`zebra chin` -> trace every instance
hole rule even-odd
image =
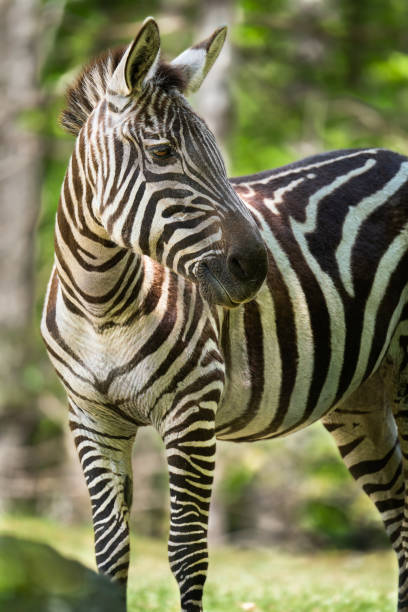
[[[200,293],[203,298],[212,305],[219,305],[231,309],[235,308],[242,304],[254,299],[263,283],[264,278],[260,281],[248,283],[237,283],[235,279],[222,267],[216,259],[199,263],[196,275]]]

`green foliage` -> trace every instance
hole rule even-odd
[[[47,417],[43,417],[38,423],[37,426],[33,432],[31,440],[31,444],[40,444],[46,441],[61,437],[63,432],[61,424]]]
[[[250,468],[245,460],[245,455],[242,464],[237,464],[229,469],[220,486],[221,493],[229,503],[233,503],[239,499],[242,495],[242,492],[249,486],[255,475],[256,471]]]
[[[40,369],[36,365],[32,363],[28,363],[24,368],[22,375],[22,381],[24,385],[28,392],[35,393],[41,391],[44,387],[45,383],[43,375]]]
[[[349,0],[293,4],[284,0],[267,3],[262,0],[241,0],[242,19],[233,34],[237,57],[233,92],[237,103],[236,124],[230,139],[234,174],[245,174],[280,165],[309,153],[340,147],[379,146],[406,149],[404,132],[408,132],[408,98],[406,85],[408,44],[404,29],[408,13],[408,5],[402,0],[395,0],[391,3]]]

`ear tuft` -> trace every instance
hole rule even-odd
[[[170,63],[182,69],[186,76],[187,84],[186,92],[188,93],[197,91],[217,58],[224,44],[227,32],[227,26],[222,26],[215,30],[211,36],[183,52]]]

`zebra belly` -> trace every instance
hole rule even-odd
[[[363,375],[355,380],[353,385],[348,388],[342,397],[337,398],[334,389],[330,387],[330,381],[322,388],[320,396],[314,405],[310,406],[308,400],[310,396],[311,380],[304,376],[294,385],[290,397],[283,398],[282,383],[287,375],[272,364],[266,371],[264,383],[257,386],[250,385],[250,372],[245,368],[231,375],[227,382],[224,395],[216,416],[216,431],[218,439],[234,441],[253,441],[284,436],[311,424],[345,401],[349,395],[363,382]],[[338,379],[342,368],[342,363],[338,362]]]
[[[310,395],[310,379],[304,378],[302,384],[294,392],[285,406],[284,414],[280,414],[282,391],[282,385],[285,375],[284,370],[279,381],[273,371],[270,377],[266,376],[266,383],[257,389],[249,385],[250,373],[241,352],[241,371],[238,367],[229,375],[223,400],[216,418],[217,439],[236,441],[253,441],[283,436],[308,426],[345,402],[366,379],[364,369],[360,368],[351,380],[351,384],[342,392],[336,391],[329,381],[322,388],[319,399],[310,410],[307,400]],[[374,369],[370,373],[370,377],[385,363],[392,363],[395,371],[400,371],[401,365],[406,358],[402,348],[401,338],[406,338],[408,334],[408,322],[405,318],[395,328],[391,326],[390,340],[383,345],[378,355]],[[341,373],[344,369],[344,360],[337,360],[337,375],[333,367],[332,374],[334,380],[340,381]],[[308,358],[313,362],[313,354],[308,354]],[[363,348],[360,353],[365,353]]]
[[[283,415],[280,410],[281,385],[272,382],[265,385],[262,389],[248,388],[247,380],[244,375],[241,380],[235,380],[235,377],[227,383],[226,390],[216,416],[216,430],[218,439],[236,441],[253,441],[283,436],[307,426],[319,419],[338,404],[329,401],[319,401],[312,411],[308,410],[307,400],[309,387],[305,384],[303,396],[299,387],[296,393],[296,397],[290,398]],[[270,378],[274,378],[273,371]]]
[[[296,338],[281,335],[276,300],[266,284],[261,290],[256,300],[230,313],[230,344],[226,366],[226,378],[225,391],[216,418],[217,438],[227,440],[248,441],[280,436],[305,426],[319,419],[337,403],[337,385],[343,365],[343,351],[345,330],[339,318],[333,320],[332,334],[338,338],[331,351],[330,365],[319,363],[322,358],[326,361],[326,355],[316,355],[316,343],[311,327],[310,319],[305,314],[309,311],[303,297],[298,293],[297,300],[298,312],[304,312],[297,322]],[[354,384],[361,382],[365,370],[361,369],[361,376]],[[320,371],[324,373],[320,380],[315,373]]]

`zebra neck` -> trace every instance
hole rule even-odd
[[[84,317],[97,327],[120,324],[142,311],[149,292],[150,278],[154,273],[149,269],[154,266],[154,262],[148,263],[146,258],[113,243],[102,226],[93,214],[92,195],[91,191],[80,183],[73,172],[75,161],[73,156],[65,179],[58,209],[55,234],[56,267],[65,303],[71,311]]]

